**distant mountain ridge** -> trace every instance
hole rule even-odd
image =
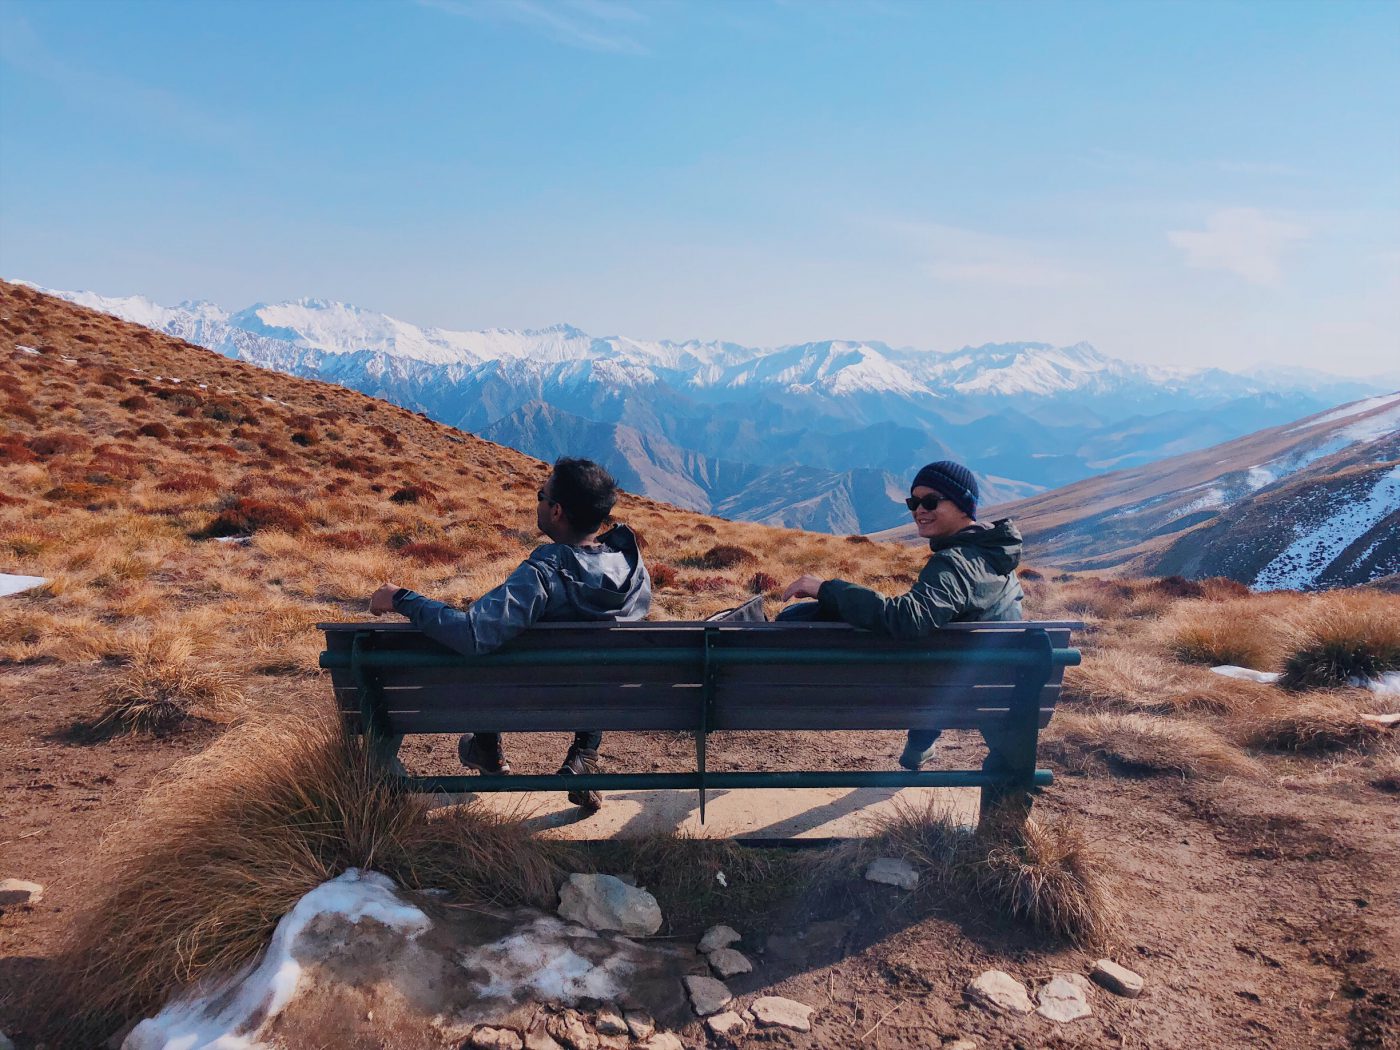
[[[1061,348],[1042,343],[993,344],[943,353],[866,341],[832,340],[761,349],[723,341],[655,341],[593,336],[567,324],[527,331],[497,329],[463,332],[427,328],[348,304],[318,298],[257,305],[232,313],[207,301],[164,307],[143,298],[57,291],[56,295],[271,369],[339,383],[548,459],[560,448],[559,434],[541,425],[540,404],[555,410],[553,425],[571,437],[568,451],[605,462],[642,493],[697,510],[822,531],[875,531],[905,519],[898,495],[919,464],[940,458],[961,458],[978,470],[988,503],[1018,498],[1107,471],[1206,446],[1382,390],[1376,382],[1299,373],[1240,375],[1223,371],[1153,368],[1116,360],[1083,343]],[[804,490],[782,493],[771,486],[799,478]]]
[[[1045,494],[989,509],[988,515],[1014,517],[1025,536],[1028,558],[1036,564],[1072,569],[1200,577],[1225,575],[1259,589],[1313,589],[1364,583],[1400,572],[1400,392],[1363,400],[1192,453],[1078,482]],[[904,525],[880,537],[916,542],[913,531]]]

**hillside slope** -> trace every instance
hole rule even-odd
[[[1261,589],[1326,587],[1362,583],[1400,570],[1400,397],[1398,393],[1363,400],[1199,451],[1069,485],[1028,499],[988,508],[984,517],[1010,516],[1019,523],[1034,561],[1073,570],[1107,570],[1123,573],[1180,574],[1192,577],[1225,575]],[[914,543],[913,529],[903,526],[878,537]]]

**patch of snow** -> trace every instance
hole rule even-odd
[[[1282,676],[1278,672],[1264,672],[1234,665],[1221,665],[1210,668],[1211,672],[1228,677],[1253,681],[1266,684],[1275,683]]]
[[[16,344],[15,349],[18,351],[35,356],[40,356],[40,351],[30,346]]]
[[[0,597],[18,594],[41,586],[50,581],[45,578],[35,576],[4,574],[0,574]]]
[[[1363,399],[1339,408],[1319,417],[1304,422],[1292,428],[1290,432],[1296,431],[1327,423],[1335,422],[1377,409],[1387,405],[1396,405],[1400,408],[1400,392]]]
[[[1400,671],[1385,672],[1380,678],[1370,680],[1364,683],[1366,688],[1375,693],[1386,695],[1400,695]]]
[[[489,977],[476,986],[484,998],[520,1000],[522,991],[545,1001],[572,1005],[582,1000],[614,1001],[620,998],[625,987],[625,979],[633,970],[632,964],[619,954],[611,954],[598,963],[572,950],[567,939],[597,935],[550,916],[541,916],[528,926],[500,940],[459,954],[459,963],[469,971],[484,971]]]
[[[160,1013],[139,1023],[122,1043],[122,1050],[258,1050],[265,1045],[256,1037],[286,1007],[295,994],[304,969],[294,950],[298,938],[317,917],[336,913],[353,924],[367,918],[394,929],[413,939],[432,927],[431,921],[420,909],[401,900],[392,881],[377,872],[348,869],[344,874],[311,890],[282,918],[262,959],[234,976],[167,1005]]]
[[[1261,569],[1251,586],[1257,590],[1302,589],[1312,585],[1322,573],[1345,549],[1400,506],[1400,466],[1385,473],[1364,497],[1340,502],[1321,524],[1302,533],[1283,551]]]

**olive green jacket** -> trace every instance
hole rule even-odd
[[[823,619],[836,619],[895,638],[912,639],[928,635],[950,622],[1021,620],[1023,592],[1015,572],[1022,550],[1022,536],[1009,518],[990,524],[977,523],[953,535],[929,541],[932,554],[912,588],[905,594],[891,599],[869,589],[840,579],[823,582],[818,594]]]

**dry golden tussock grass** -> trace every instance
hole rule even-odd
[[[246,702],[236,675],[210,660],[210,647],[184,619],[158,623],[148,634],[128,634],[121,639],[118,655],[122,664],[102,693],[103,711],[97,727],[163,734],[179,730],[194,719],[227,723],[241,713]]]
[[[441,888],[461,904],[551,904],[562,872],[549,846],[472,807],[460,807],[428,816],[429,798],[401,793],[372,768],[358,739],[347,737],[330,710],[234,728],[205,752],[183,762],[142,801],[135,815],[109,833],[94,871],[101,873],[80,913],[72,917],[60,967],[65,977],[51,1005],[73,1039],[101,1037],[127,1017],[140,1016],[207,973],[229,973],[256,957],[280,917],[307,891],[352,867],[381,871],[409,889]]]
[[[1107,881],[1107,860],[1093,848],[1080,825],[1065,819],[1046,821],[992,820],[976,831],[953,822],[946,808],[935,801],[920,805],[900,804],[870,821],[869,836],[834,848],[815,860],[820,879],[835,880],[860,871],[877,856],[892,856],[908,860],[921,875],[915,892],[922,907],[963,910],[970,904],[1025,925],[1043,935],[1087,947],[1105,945],[1118,925],[1118,905]]]
[[[1162,656],[1132,648],[1110,648],[1094,652],[1079,666],[1066,669],[1061,701],[1097,710],[1114,710],[1178,714],[1192,710],[1232,713],[1251,711],[1268,702],[1276,691],[1264,685],[1218,675],[1202,668],[1186,666]]]
[[[1296,690],[1344,686],[1354,679],[1375,679],[1388,672],[1400,670],[1400,596],[1365,587],[1319,595],[1310,600],[1296,621],[1296,633],[1283,660],[1283,687]]]
[[[1241,729],[1241,736],[1252,747],[1293,752],[1316,753],[1345,750],[1363,750],[1394,737],[1395,730],[1365,716],[1387,713],[1398,706],[1362,688],[1313,692],[1301,696],[1286,694],[1273,704],[1246,721]]]
[[[1259,764],[1210,727],[1199,723],[1139,713],[1102,712],[1087,714],[1058,712],[1041,739],[1041,752],[1073,771],[1165,775],[1212,780],[1233,776],[1250,777],[1261,774]]]

